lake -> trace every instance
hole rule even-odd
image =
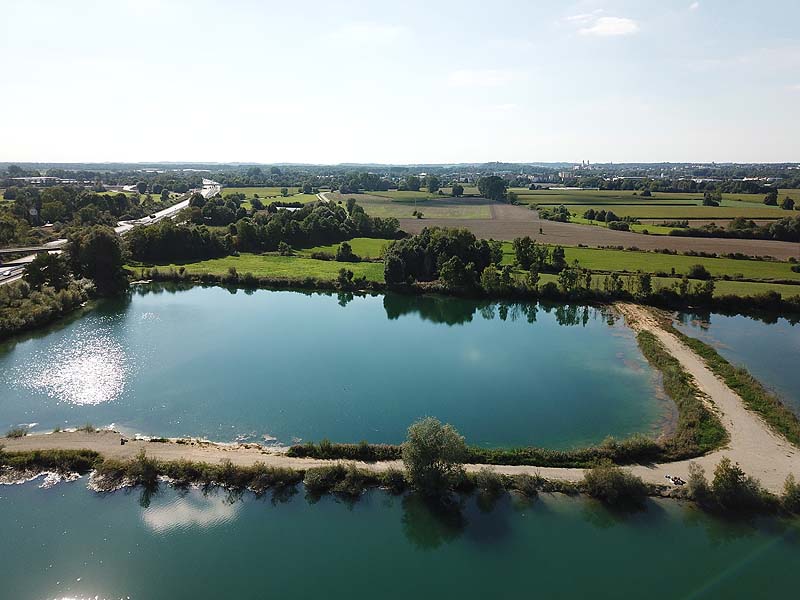
[[[35,423],[34,430],[112,424],[124,432],[164,436],[197,436],[219,441],[274,441],[285,444],[326,438],[342,442],[402,442],[408,424],[428,414],[455,425],[471,444],[486,446],[532,445],[563,448],[600,442],[608,435],[622,437],[638,432],[657,434],[674,416],[674,405],[663,395],[658,376],[642,357],[631,330],[599,309],[584,306],[482,303],[454,298],[389,295],[360,296],[260,290],[248,292],[217,287],[187,288],[144,286],[123,300],[101,301],[93,310],[53,327],[0,345],[0,427]]]
[[[729,316],[714,313],[701,315],[680,314],[676,326],[682,331],[711,345],[732,364],[743,366],[764,385],[775,392],[790,409],[800,416],[800,370],[797,365],[800,354],[800,325],[785,318],[775,318],[768,322],[745,316]]]
[[[769,519],[733,523],[720,521],[673,501],[649,501],[646,510],[632,514],[611,513],[592,500],[545,495],[530,503],[505,497],[492,508],[468,498],[460,511],[438,516],[412,497],[392,497],[380,491],[369,492],[353,506],[328,496],[312,504],[300,490],[294,497],[259,499],[250,494],[231,500],[223,490],[204,495],[196,489],[181,493],[164,486],[143,509],[138,490],[99,495],[86,489],[85,479],[39,490],[36,483],[0,487],[0,555],[3,559],[0,597],[17,599],[86,598],[326,598],[589,598],[782,598],[796,588],[800,543],[800,525]]]

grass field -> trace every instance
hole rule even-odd
[[[371,194],[343,195],[332,193],[327,196],[332,199],[345,201],[350,197],[355,198],[358,204],[363,207],[367,214],[374,217],[414,218],[414,210],[422,212],[425,218],[441,219],[491,219],[491,201],[477,198],[452,198],[447,196],[437,197],[433,199],[393,198]],[[400,194],[407,194],[410,192],[400,192]]]
[[[380,258],[386,245],[392,240],[369,238],[355,238],[349,241],[354,253],[363,258]],[[325,252],[335,255],[340,243],[300,250],[299,253],[304,256],[309,256],[314,252]]]
[[[237,193],[245,194],[247,200],[241,205],[248,209],[252,208],[250,201],[257,194],[261,201],[266,205],[274,201],[299,202],[305,204],[319,200],[316,194],[308,194],[296,193],[298,188],[294,187],[288,188],[290,194],[284,198],[281,194],[281,187],[245,187],[241,188],[224,188],[222,192],[223,198]]]
[[[753,219],[778,219],[788,216],[793,216],[794,211],[785,211],[779,208],[739,203],[737,206],[721,206],[717,207],[703,206],[675,206],[653,205],[626,205],[620,204],[612,206],[604,205],[593,205],[569,206],[570,211],[577,216],[582,216],[586,210],[611,210],[619,217],[674,219],[732,219],[738,217],[745,217]]]
[[[793,214],[776,207],[763,205],[763,195],[753,194],[724,194],[722,205],[718,207],[702,206],[703,195],[686,193],[655,193],[649,198],[640,196],[628,191],[572,190],[532,190],[520,189],[514,191],[518,194],[520,202],[525,204],[554,205],[563,204],[568,206],[573,214],[581,215],[590,208],[597,210],[612,210],[619,216],[629,216],[638,218],[693,219],[730,219],[736,217],[778,219]],[[779,200],[788,195],[800,195],[800,190],[781,190]]]
[[[569,263],[577,259],[581,267],[592,270],[626,272],[634,272],[639,271],[653,273],[662,272],[671,273],[672,267],[678,275],[686,274],[693,265],[702,264],[714,277],[729,276],[740,276],[747,279],[772,280],[791,280],[800,281],[800,273],[791,272],[791,264],[787,262],[779,262],[729,259],[725,258],[710,258],[621,250],[571,247],[565,247],[566,258]],[[515,259],[511,242],[503,242],[504,264],[513,264]]]
[[[631,231],[638,233],[642,233],[646,232],[653,235],[669,235],[674,228],[666,226],[648,223],[643,224],[633,224],[629,225]],[[591,221],[580,216],[572,216],[569,222],[580,224],[590,225],[604,227],[608,227],[607,223],[596,221]]]
[[[772,291],[779,292],[783,297],[800,296],[800,285],[793,285],[751,282],[741,282],[720,280],[715,282],[714,296],[718,297],[726,295],[751,296],[757,295]],[[654,289],[659,289],[673,286],[679,279],[673,278],[654,277],[652,281]],[[592,288],[601,289],[607,276],[600,274],[592,276]],[[558,283],[558,276],[551,274],[541,274],[540,279],[540,285],[549,282]],[[517,275],[522,278],[522,272]]]
[[[383,263],[341,263],[334,261],[315,260],[302,257],[290,257],[275,255],[258,255],[245,253],[238,256],[231,256],[180,265],[176,264],[158,265],[159,268],[178,268],[182,265],[188,273],[195,274],[209,273],[219,275],[227,274],[230,267],[234,267],[240,275],[250,273],[257,277],[266,276],[299,279],[313,277],[323,280],[335,280],[341,268],[349,269],[357,276],[364,276],[371,281],[383,281]],[[141,265],[128,267],[138,274]]]

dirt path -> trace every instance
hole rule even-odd
[[[746,473],[759,479],[764,487],[773,492],[780,492],[787,476],[791,473],[800,478],[800,451],[784,439],[771,432],[760,417],[746,409],[740,397],[714,375],[701,359],[674,336],[663,329],[645,308],[631,304],[617,304],[632,329],[651,331],[694,378],[699,388],[708,398],[731,436],[728,447],[697,459],[649,466],[634,466],[630,469],[645,481],[656,484],[666,484],[665,475],[677,475],[687,480],[689,462],[696,462],[705,468],[707,475],[711,475],[714,468],[725,455],[739,464]],[[0,443],[9,451],[41,449],[92,449],[109,458],[132,458],[143,448],[149,456],[162,460],[183,459],[215,463],[228,458],[236,465],[250,465],[259,462],[275,466],[303,469],[325,465],[330,461],[287,457],[281,450],[267,449],[255,444],[218,444],[198,441],[190,443],[131,441],[122,446],[119,433],[105,431],[96,433],[72,432],[32,435],[16,439],[0,439]],[[518,466],[493,466],[494,471],[507,474],[536,473],[548,478],[570,481],[583,479],[583,469]],[[355,463],[362,468],[375,471],[403,467],[399,461],[374,463]],[[482,465],[467,465],[467,470],[477,470]]]

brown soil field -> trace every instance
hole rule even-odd
[[[800,257],[800,244],[788,242],[715,238],[696,238],[647,235],[629,232],[614,231],[603,227],[541,220],[536,212],[525,207],[502,204],[496,204],[491,207],[493,219],[400,219],[400,228],[409,233],[418,233],[425,227],[437,226],[467,228],[480,238],[507,240],[527,235],[541,243],[576,246],[582,244],[592,247],[609,246],[637,247],[644,250],[668,249],[683,252],[691,250],[712,253],[741,253],[753,256],[769,256],[782,260]]]

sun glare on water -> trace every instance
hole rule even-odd
[[[96,405],[112,401],[119,397],[124,390],[129,371],[129,361],[124,349],[108,332],[100,330],[91,331],[83,330],[76,333],[52,348],[36,357],[18,377],[18,383],[30,389],[44,393],[60,402],[81,406],[86,405]]]

